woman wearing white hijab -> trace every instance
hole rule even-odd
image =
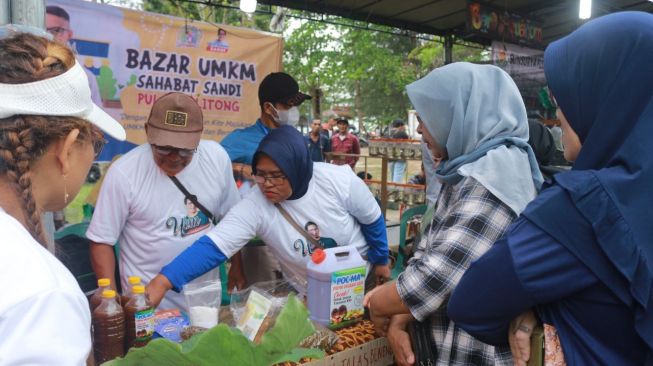
[[[418,114],[419,128],[434,158],[441,161],[435,175],[443,183],[432,220],[427,226],[425,234],[407,268],[395,281],[380,287],[368,294],[365,300],[378,332],[387,334],[399,365],[411,365],[415,360],[406,329],[407,323],[414,319],[430,323],[430,338],[437,353],[437,364],[500,365],[513,365],[509,349],[494,348],[475,339],[457,327],[447,318],[446,307],[449,296],[470,264],[488,250],[493,243],[502,236],[510,224],[536,195],[543,181],[534,154],[528,143],[528,127],[526,111],[517,87],[507,74],[496,66],[455,63],[434,70],[425,77],[407,86],[408,95]]]

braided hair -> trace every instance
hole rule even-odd
[[[14,115],[0,120],[0,175],[4,176],[13,187],[20,200],[25,217],[26,228],[35,239],[45,246],[41,221],[41,213],[32,193],[32,178],[31,169],[35,161],[43,155],[50,144],[64,138],[74,129],[79,129],[78,141],[91,141],[98,132],[92,128],[90,123],[80,118],[70,117],[25,115]],[[11,84],[22,84],[51,78],[62,74],[75,65],[73,52],[64,45],[33,35],[24,33],[12,37],[0,40],[0,83]]]

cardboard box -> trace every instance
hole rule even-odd
[[[302,366],[388,366],[394,364],[394,357],[389,344],[386,338],[378,338],[357,347],[348,349],[326,357],[322,359],[304,364]]]

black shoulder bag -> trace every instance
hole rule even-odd
[[[421,322],[414,320],[408,323],[407,329],[410,339],[412,348],[415,358],[414,366],[435,366],[437,359],[437,350],[431,343],[430,338],[430,325],[429,321]]]
[[[213,214],[204,206],[197,200],[196,196],[191,194],[175,176],[168,176],[171,180],[180,191],[184,194],[185,198],[189,200],[214,224],[212,225],[217,225],[217,220]]]

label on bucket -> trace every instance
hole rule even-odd
[[[351,269],[333,272],[331,279],[330,318],[330,326],[335,328],[343,326],[362,319],[364,312],[363,306],[366,266]]]

